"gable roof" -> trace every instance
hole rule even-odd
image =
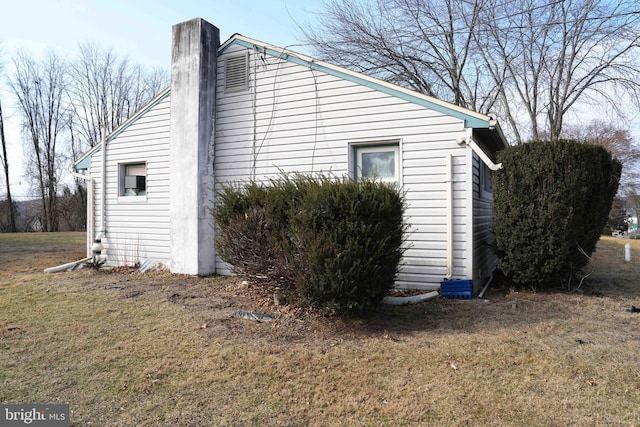
[[[492,140],[491,148],[496,151],[506,147],[507,143],[497,121],[491,117],[421,93],[357,72],[307,56],[302,54],[246,37],[236,33],[218,48],[218,57],[232,46],[239,46],[275,57],[352,82],[442,113],[463,120],[466,128],[480,129],[486,140]],[[110,142],[152,108],[167,97],[170,93],[170,87],[163,91],[115,130],[107,136],[105,143]],[[98,144],[88,151],[73,164],[75,170],[88,169],[92,155],[100,150],[102,144]]]
[[[498,123],[488,116],[438,99],[361,73],[349,70],[343,67],[318,60],[308,56],[246,37],[236,33],[219,48],[218,55],[223,53],[232,46],[238,45],[312,69],[362,85],[393,96],[428,108],[465,121],[465,128],[494,128]]]

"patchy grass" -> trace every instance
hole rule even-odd
[[[640,308],[640,241],[602,238],[579,293],[534,293],[490,290],[485,301],[434,300],[412,307],[384,307],[367,319],[324,318],[315,313],[272,305],[271,296],[258,284],[244,285],[236,278],[195,278],[158,272],[142,274],[130,269],[44,274],[42,269],[84,257],[84,234],[0,235],[0,403],[69,403],[72,426],[241,426],[284,425],[289,426],[540,425],[636,425],[640,423],[640,314],[626,311],[634,305]],[[232,317],[237,310],[268,312],[275,321],[259,323]],[[623,244],[634,244],[632,263],[624,263]]]
[[[632,297],[640,296],[640,240],[633,240],[603,236],[596,251],[592,256],[591,264],[585,269],[586,278],[585,282],[592,288],[599,292],[609,295]],[[625,244],[631,244],[631,262],[625,262]]]

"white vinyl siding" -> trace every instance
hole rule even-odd
[[[107,167],[106,234],[103,243],[108,259],[108,265],[133,265],[139,263],[141,259],[152,259],[162,263],[168,263],[170,243],[169,228],[169,107],[170,101],[167,96],[107,143],[106,152]],[[146,174],[146,196],[121,196],[124,168],[128,165],[144,165]],[[96,230],[101,230],[101,152],[97,151],[91,158],[90,174],[96,178],[95,191],[95,208]]]
[[[246,92],[229,94],[219,89],[217,99],[215,158],[216,183],[246,181],[253,177],[263,179],[277,176],[282,172],[329,172],[337,176],[354,176],[354,144],[365,144],[372,141],[399,141],[401,183],[407,199],[406,221],[409,225],[409,240],[396,286],[421,289],[436,289],[447,273],[446,208],[446,155],[453,153],[454,187],[453,195],[454,211],[454,278],[469,278],[472,273],[467,263],[470,258],[468,243],[471,206],[468,155],[466,147],[457,144],[456,139],[465,129],[461,120],[355,83],[266,55],[266,64],[250,55],[250,89]],[[234,45],[222,56],[235,54],[245,50]],[[218,76],[219,88],[224,83],[225,71],[222,64]],[[228,272],[228,267],[219,260],[217,266],[218,273]]]

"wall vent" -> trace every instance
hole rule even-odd
[[[247,91],[249,88],[249,65],[248,52],[238,55],[230,56],[225,59],[225,92],[229,93],[234,92]]]

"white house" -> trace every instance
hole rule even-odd
[[[229,274],[229,267],[214,254],[214,224],[208,209],[215,197],[214,185],[278,176],[282,171],[326,172],[355,178],[372,173],[397,183],[407,195],[406,221],[409,226],[408,243],[396,287],[436,290],[443,279],[472,279],[478,288],[498,263],[491,250],[492,198],[488,168],[499,168],[493,163],[494,153],[507,145],[498,123],[493,118],[367,76],[237,34],[220,46],[218,29],[200,18],[173,26],[171,85],[134,116],[76,162],[75,169],[84,174],[91,185],[88,246],[99,232],[110,265],[134,264],[148,258],[167,265],[172,272],[198,275]]]

